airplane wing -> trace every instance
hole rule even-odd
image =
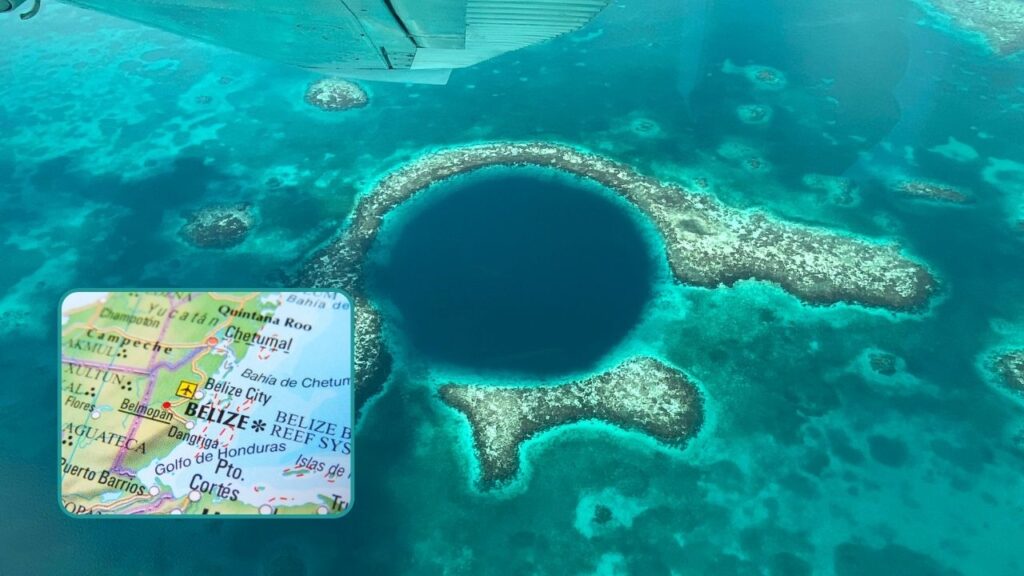
[[[611,0],[306,0],[283,2],[264,0],[62,0],[66,3],[129,19],[174,33],[243,52],[331,74],[367,79],[408,82],[445,83],[451,70],[469,66],[493,57],[576,30],[597,15]],[[26,0],[0,0],[0,12],[14,10]]]

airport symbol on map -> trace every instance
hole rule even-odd
[[[345,514],[352,500],[353,312],[349,298],[342,292],[295,292],[273,290],[240,292],[72,292],[61,302],[60,455],[60,498],[63,509],[73,515],[175,515],[266,516],[297,515],[335,517]]]

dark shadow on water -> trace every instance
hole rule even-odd
[[[121,285],[136,287],[197,286],[279,286],[288,282],[282,270],[265,268],[259,257],[240,257],[227,250],[193,250],[178,240],[178,233],[186,214],[204,205],[235,202],[239,199],[258,201],[260,197],[237,180],[199,157],[184,155],[155,168],[143,177],[125,178],[115,173],[94,174],[79,168],[71,158],[57,158],[41,164],[29,180],[31,192],[41,201],[23,200],[12,209],[11,219],[27,227],[50,227],[52,218],[46,211],[65,205],[76,206],[92,201],[98,208],[86,214],[82,227],[68,227],[61,232],[61,239],[81,247],[74,270],[61,277],[61,284],[52,287],[58,295],[71,287]],[[194,266],[199,259],[210,261],[210,266]],[[268,263],[273,263],[275,254],[267,252]],[[0,288],[6,276],[0,272]],[[251,236],[264,233],[258,228]],[[33,256],[15,254],[19,259]]]

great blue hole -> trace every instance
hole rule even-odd
[[[652,293],[656,262],[648,233],[631,207],[594,183],[540,169],[500,168],[462,176],[439,184],[389,215],[365,269],[371,295],[382,304],[385,319],[421,359],[465,368],[535,375],[557,375],[585,370],[613,348],[636,326]]]

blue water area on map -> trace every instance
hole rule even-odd
[[[637,322],[652,293],[654,253],[630,206],[593,184],[569,177],[515,169],[465,177],[441,184],[425,194],[432,197],[411,207],[386,229],[386,253],[368,267],[368,279],[377,297],[392,304],[399,330],[419,352],[431,361],[481,369],[519,372],[540,375],[569,373],[587,368],[618,343]]]

